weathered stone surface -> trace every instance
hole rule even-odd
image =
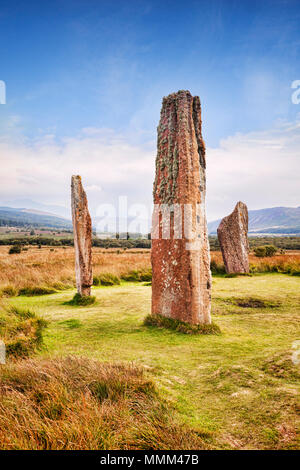
[[[71,196],[72,216],[74,237],[75,259],[75,264],[76,282],[78,293],[83,296],[89,296],[91,292],[92,279],[92,231],[91,218],[88,209],[87,197],[82,185],[81,177],[77,175],[78,176],[72,176],[71,185]]]
[[[249,273],[249,263],[248,256],[249,252],[248,235],[248,212],[246,204],[238,202],[235,207],[234,211],[227,217],[223,218],[217,230],[219,242],[220,244],[226,271],[228,273]]]
[[[199,97],[192,97],[189,91],[180,91],[163,98],[160,122],[158,128],[158,146],[156,162],[156,173],[154,185],[154,205],[163,205],[170,210],[171,228],[169,237],[163,233],[163,227],[162,212],[157,218],[157,211],[154,210],[152,226],[152,248],[151,252],[152,270],[152,314],[157,314],[187,322],[191,324],[210,323],[211,285],[210,260],[205,209],[205,199],[206,185],[205,170],[206,166],[205,155],[205,146],[202,138],[201,127],[201,109]],[[193,233],[187,233],[188,222]]]

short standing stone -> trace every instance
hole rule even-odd
[[[223,218],[217,230],[218,236],[226,271],[228,273],[249,273],[249,263],[248,256],[249,252],[248,235],[248,212],[246,204],[238,202],[235,207],[234,211],[227,217]]]
[[[6,362],[6,348],[5,344],[1,339],[0,342],[0,364],[5,364]]]
[[[91,291],[92,279],[92,231],[91,218],[88,210],[88,206],[86,194],[82,186],[81,177],[79,176],[72,176],[71,185],[71,196],[72,216],[74,237],[75,257],[75,267],[77,291],[82,296],[90,296]]]
[[[210,309],[211,301],[211,284],[210,261],[205,205],[206,180],[205,173],[206,164],[205,157],[205,147],[201,132],[201,110],[199,97],[192,97],[189,91],[180,91],[163,98],[160,122],[158,128],[158,144],[156,163],[156,175],[154,185],[154,201],[155,207],[164,207],[170,211],[171,229],[169,237],[164,236],[162,228],[162,213],[157,217],[154,212],[152,228],[152,249],[151,253],[152,269],[152,313],[161,315],[192,324],[204,324],[211,323]],[[188,219],[192,234],[188,234],[186,228]]]

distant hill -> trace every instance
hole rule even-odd
[[[30,210],[30,211],[35,210],[41,211],[45,213],[50,213],[50,215],[54,215],[62,218],[71,219],[71,211],[70,207],[48,204],[44,204],[40,202],[35,201],[31,199],[21,198],[17,199],[7,200],[4,199],[0,200],[0,206],[4,207],[15,208],[13,209],[26,208]]]
[[[23,226],[40,227],[44,227],[56,229],[72,229],[72,222],[62,217],[59,217],[53,214],[33,209],[22,208],[0,207],[0,226],[6,226],[4,225],[23,227]]]
[[[300,206],[296,208],[282,207],[278,207],[255,210],[249,210],[249,233],[254,235],[257,234],[300,234]],[[217,228],[221,220],[221,219],[208,223],[208,230],[210,235],[217,234]]]

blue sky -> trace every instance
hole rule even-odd
[[[189,89],[193,95],[200,95],[203,111],[203,134],[208,148],[219,149],[223,141],[239,134],[260,133],[275,129],[282,124],[298,122],[300,107],[291,102],[291,83],[300,78],[300,0],[247,1],[235,0],[172,1],[166,0],[116,0],[6,1],[0,0],[0,79],[5,81],[7,89],[7,105],[0,105],[0,138],[14,148],[12,152],[30,152],[35,145],[36,159],[40,158],[36,146],[52,146],[54,156],[64,150],[69,139],[79,139],[81,143],[87,134],[83,129],[88,129],[89,138],[107,130],[129,146],[139,146],[143,155],[155,147],[156,133],[162,97],[179,89]],[[17,196],[40,197],[51,202],[63,203],[63,193],[56,199],[34,191],[34,184],[27,188],[14,182]],[[94,187],[98,185],[106,199],[111,197],[100,174],[98,182],[94,177],[87,181]],[[228,208],[240,197],[234,193],[228,198]],[[294,204],[295,195],[291,195],[281,205]],[[260,208],[272,203],[273,198],[261,202]],[[150,172],[146,187],[154,177]],[[243,164],[242,155],[239,161],[237,156],[236,164]],[[217,215],[216,204],[211,214]],[[0,193],[1,200],[5,200],[5,194]],[[258,201],[251,205],[258,208]],[[135,198],[141,197],[137,190]],[[278,202],[275,196],[273,204]]]

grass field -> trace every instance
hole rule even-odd
[[[62,358],[68,356],[85,357],[107,363],[131,363],[144,368],[149,379],[154,381],[161,397],[169,403],[175,417],[186,426],[191,427],[203,441],[204,448],[255,449],[290,449],[299,448],[297,441],[297,426],[299,366],[293,363],[292,357],[300,337],[300,282],[299,277],[275,273],[233,278],[214,277],[212,310],[213,320],[221,329],[222,335],[184,335],[173,331],[143,326],[143,319],[150,311],[151,287],[138,283],[121,282],[119,286],[92,288],[97,300],[95,304],[87,307],[76,307],[65,304],[74,294],[73,290],[62,291],[52,295],[29,297],[20,296],[4,300],[18,308],[29,309],[49,322],[44,332],[44,348],[37,354],[41,358]],[[140,267],[149,261],[149,253],[135,256],[135,265]],[[124,261],[114,265],[116,274],[123,269],[129,255],[124,253]],[[108,259],[99,253],[99,260]],[[164,443],[165,448],[173,444]],[[51,275],[51,261],[48,269]]]
[[[16,294],[23,289],[43,289],[48,288],[60,290],[75,287],[74,263],[74,249],[70,247],[52,247],[44,246],[40,249],[32,246],[18,254],[8,255],[9,246],[0,246],[0,294],[9,295]],[[126,277],[131,271],[150,271],[150,250],[143,250],[103,249],[93,247],[93,273],[96,277],[101,274],[109,273],[119,277]],[[290,253],[284,255],[277,255],[270,258],[257,258],[251,253],[249,259],[252,270],[262,272],[282,271],[300,273],[300,253]],[[211,252],[211,259],[224,271],[221,252]]]
[[[25,288],[30,288],[45,287],[57,289],[63,289],[75,286],[74,259],[74,249],[71,247],[43,247],[39,249],[36,247],[29,247],[27,252],[23,250],[21,254],[13,255],[8,254],[9,247],[5,246],[0,246],[0,290],[4,288],[8,291],[10,289],[18,291]],[[149,250],[105,250],[98,248],[93,248],[93,274],[96,276],[102,273],[109,273],[120,276],[128,273],[133,270],[138,270],[149,269],[150,265],[150,254]]]

